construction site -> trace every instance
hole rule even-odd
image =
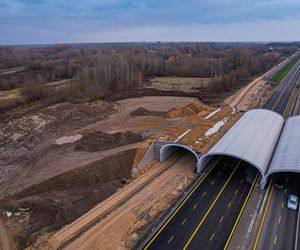
[[[7,225],[3,236],[8,235],[16,240],[20,245],[34,243],[32,248],[49,247],[54,249],[61,246],[69,248],[94,249],[100,243],[107,249],[129,249],[135,246],[151,226],[192,183],[196,177],[195,168],[189,167],[197,164],[195,158],[186,151],[179,151],[162,163],[157,158],[141,162],[153,141],[179,143],[199,153],[206,153],[240,117],[244,111],[261,105],[275,87],[259,77],[244,88],[226,99],[222,105],[207,106],[196,98],[172,96],[153,96],[125,99],[114,102],[98,101],[79,105],[66,103],[51,106],[33,114],[17,118],[1,126],[1,164],[6,167],[1,167],[1,210],[6,215],[0,219]],[[185,164],[194,160],[195,164]]]

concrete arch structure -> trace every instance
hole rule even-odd
[[[265,177],[279,138],[284,125],[284,121],[283,117],[273,111],[262,109],[254,109],[245,113],[239,120],[219,141],[209,152],[201,157],[200,162],[200,168],[203,168],[209,160],[216,156],[230,156],[239,159],[248,163],[254,167],[257,168],[261,175],[261,186],[264,186]]]
[[[277,146],[271,163],[267,173],[265,177],[265,182],[269,175],[276,173],[285,172],[289,172],[300,173],[300,116],[295,116],[287,119]]]
[[[201,155],[196,153],[193,149],[185,145],[180,144],[176,143],[168,143],[161,147],[160,152],[160,162],[162,162],[165,160],[176,151],[179,149],[184,149],[190,152],[195,156],[197,171],[197,173],[200,173],[200,159]]]

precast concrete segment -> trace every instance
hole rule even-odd
[[[231,156],[242,160],[250,164],[259,170],[263,181],[266,174],[282,130],[284,125],[284,120],[282,116],[272,111],[263,109],[254,109],[245,113],[240,119],[221,139],[209,152],[201,157],[200,162],[201,168],[205,166],[206,162],[213,157],[218,156]]]
[[[188,151],[192,153],[195,157],[197,163],[196,165],[197,169],[197,173],[199,173],[200,167],[200,162],[201,154],[196,153],[193,149],[187,146],[177,143],[168,143],[161,147],[160,152],[160,162],[162,162],[166,160],[168,158],[176,151],[180,149],[183,149]]]

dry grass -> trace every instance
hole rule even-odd
[[[20,98],[20,90],[18,89],[14,89],[12,90],[5,90],[1,91],[0,89],[0,100],[3,101],[7,101],[16,99]]]
[[[197,88],[201,87],[205,87],[209,85],[212,80],[212,78],[207,78],[187,77],[156,77],[152,79],[151,79],[149,85],[145,86],[147,88],[153,88],[158,90],[169,91],[180,91],[188,93],[195,92]]]
[[[0,70],[0,75],[5,75],[14,74],[18,72],[22,71],[26,69],[26,66],[20,66],[22,67],[18,67],[5,69]]]
[[[65,85],[69,84],[72,79],[65,79],[61,80],[52,82],[48,82],[46,85],[46,86],[57,87],[57,88],[67,86]]]

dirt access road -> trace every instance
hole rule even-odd
[[[151,182],[145,186],[128,201],[119,207],[114,212],[114,216],[108,216],[66,247],[66,249],[99,249],[99,246],[104,249],[127,249],[132,248],[138,239],[143,236],[146,231],[146,226],[149,222],[153,222],[161,212],[163,207],[168,207],[187,186],[195,176],[193,172],[196,163],[192,154],[185,154],[177,160],[175,162],[168,170],[157,177]],[[81,226],[85,225],[85,221],[82,219]],[[68,230],[72,230],[72,226],[66,229]],[[54,235],[59,237],[59,232]],[[63,234],[67,234],[65,230]],[[148,200],[152,201],[150,204]],[[94,211],[98,213],[100,211]]]
[[[10,239],[4,224],[0,218],[0,250],[8,250],[12,249],[11,246],[11,244]]]
[[[36,112],[12,118],[8,122],[0,121],[0,196],[2,207],[13,207],[13,216],[5,219],[5,224],[12,238],[18,239],[22,247],[32,244],[40,233],[44,231],[54,231],[73,221],[124,186],[120,182],[121,178],[131,179],[131,171],[137,150],[143,147],[147,148],[148,142],[143,140],[150,134],[154,135],[162,131],[181,124],[185,126],[193,123],[184,119],[165,119],[162,114],[175,107],[180,107],[193,103],[202,103],[195,98],[183,97],[145,97],[127,99],[112,103],[99,101],[89,103],[77,104],[66,103],[54,105]],[[131,112],[142,107],[150,111],[150,115],[131,115]],[[19,208],[30,208],[30,213],[23,214],[21,219],[17,216]],[[155,111],[159,114],[151,114]]]

